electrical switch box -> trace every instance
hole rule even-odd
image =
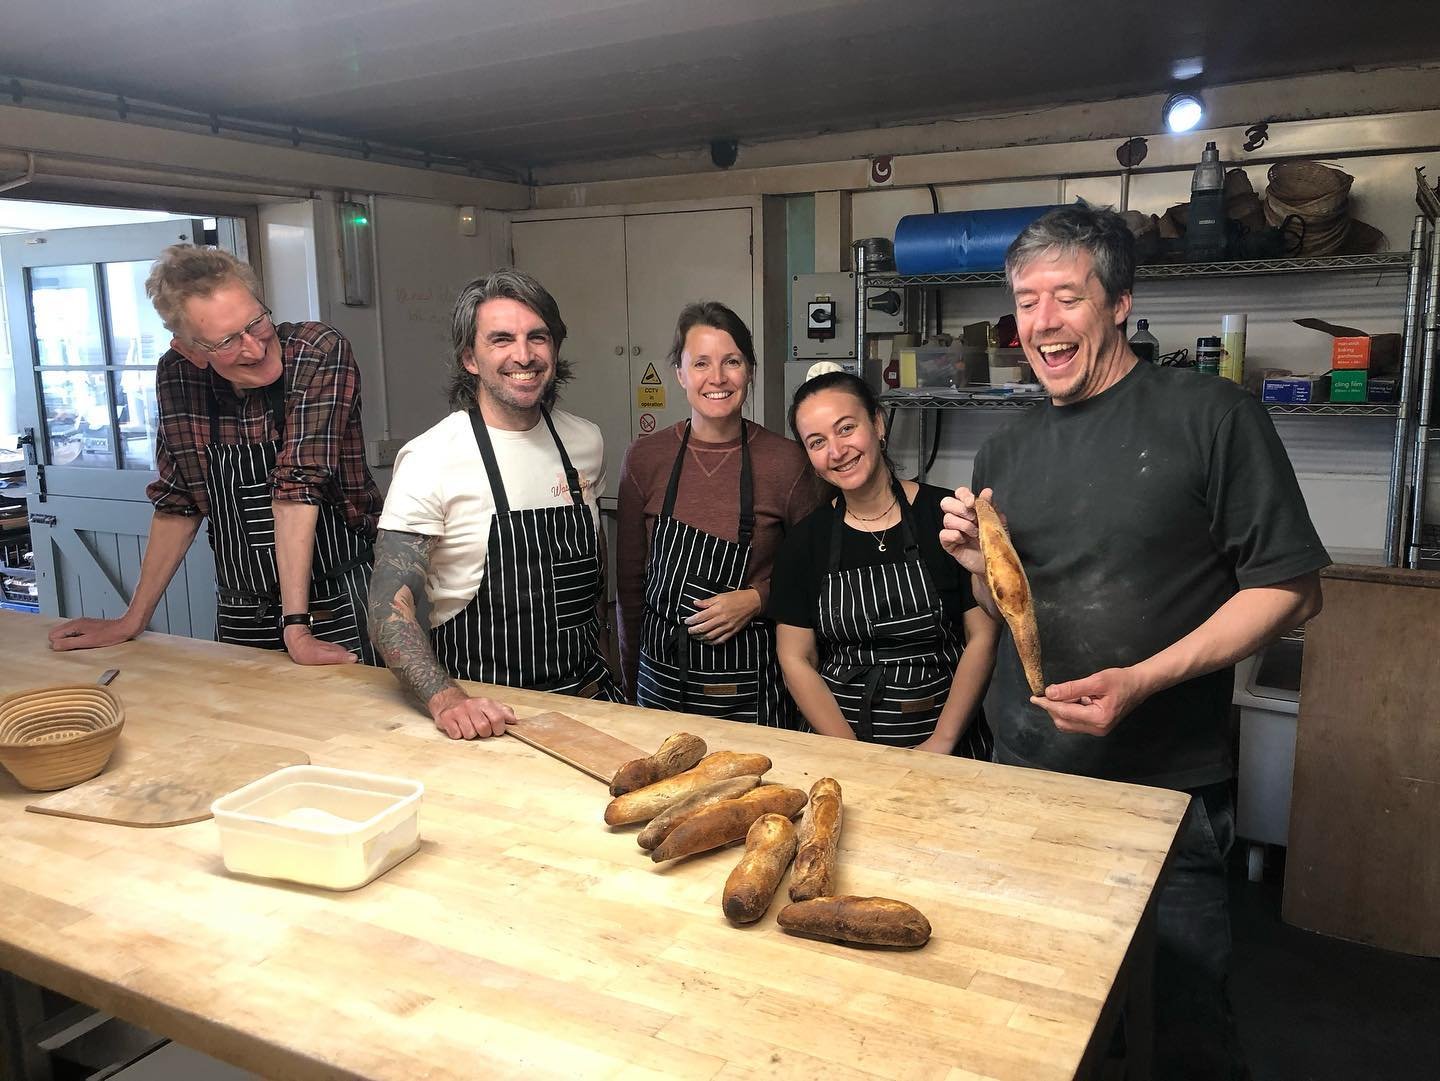
[[[796,275],[792,278],[790,360],[851,359],[855,358],[855,280],[852,272]]]
[[[807,337],[814,340],[825,341],[835,337],[836,305],[834,300],[825,296],[821,296],[807,303]]]

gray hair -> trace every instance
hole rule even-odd
[[[260,291],[257,278],[249,265],[221,249],[190,244],[177,244],[166,248],[152,267],[145,284],[146,292],[166,328],[176,335],[188,334],[184,308],[187,301],[196,297],[208,297],[227,285],[239,284],[259,300]]]
[[[479,378],[464,368],[464,357],[473,349],[478,327],[478,310],[485,302],[496,299],[510,299],[527,307],[543,320],[551,337],[555,352],[555,376],[543,399],[545,407],[553,406],[560,386],[572,377],[570,362],[560,359],[559,353],[567,332],[556,301],[538,280],[517,268],[505,267],[471,281],[461,289],[453,307],[451,324],[452,368],[447,394],[450,407],[455,410],[468,409],[476,404]]]
[[[1112,305],[1117,302],[1123,293],[1133,292],[1136,259],[1134,237],[1122,216],[1112,210],[1078,201],[1073,205],[1053,209],[1029,224],[1010,245],[1006,253],[1005,268],[1007,282],[1013,290],[1015,275],[1038,258],[1083,253],[1090,255],[1095,273]]]

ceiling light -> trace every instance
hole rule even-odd
[[[1162,120],[1167,130],[1177,134],[1192,130],[1199,124],[1204,115],[1204,104],[1198,94],[1190,92],[1181,92],[1170,95],[1165,102],[1162,111]]]

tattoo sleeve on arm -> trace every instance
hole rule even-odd
[[[375,559],[369,596],[369,622],[372,640],[401,685],[423,708],[436,693],[457,686],[436,657],[428,635],[430,607],[425,582],[429,558],[437,538],[410,533],[380,530],[375,545]]]

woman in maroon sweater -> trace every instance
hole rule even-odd
[[[800,446],[742,417],[756,364],[751,335],[741,318],[721,303],[690,304],[681,312],[669,358],[692,411],[690,419],[636,440],[625,454],[618,497],[617,576],[623,681],[627,698],[640,705],[792,728],[794,713],[775,655],[774,624],[760,616],[768,597],[772,563],[787,527],[808,515],[822,495]]]

